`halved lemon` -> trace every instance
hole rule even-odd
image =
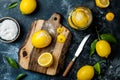
[[[53,57],[51,53],[47,52],[44,52],[46,53],[42,53],[39,57],[38,60],[38,64],[43,67],[50,67],[53,63]]]
[[[108,0],[95,0],[96,4],[96,6],[100,7],[101,8],[106,8],[110,5],[110,1]]]

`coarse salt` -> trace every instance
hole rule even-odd
[[[0,24],[0,37],[5,40],[13,40],[17,35],[18,30],[17,25],[14,21],[10,20],[5,20],[1,23]]]

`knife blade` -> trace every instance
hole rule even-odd
[[[85,36],[79,46],[73,58],[68,65],[63,74],[63,77],[65,77],[71,68],[75,60],[80,54],[81,53],[86,42],[90,36],[90,34],[89,34]]]
[[[78,57],[82,51],[84,46],[90,35],[89,33],[88,35],[86,35],[80,44],[75,54],[76,57]]]

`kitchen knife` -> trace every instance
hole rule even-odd
[[[81,53],[86,42],[90,36],[90,34],[89,34],[87,35],[86,35],[80,44],[73,58],[69,64],[68,65],[63,74],[63,77],[65,77],[69,71],[73,64],[75,60],[80,54]]]

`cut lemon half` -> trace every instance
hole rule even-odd
[[[53,61],[53,57],[51,53],[47,52],[44,53],[43,53],[39,56],[38,60],[38,64],[43,67],[50,67],[52,65]]]
[[[106,8],[110,5],[110,1],[108,0],[95,0],[96,6],[100,7],[101,8]]]

